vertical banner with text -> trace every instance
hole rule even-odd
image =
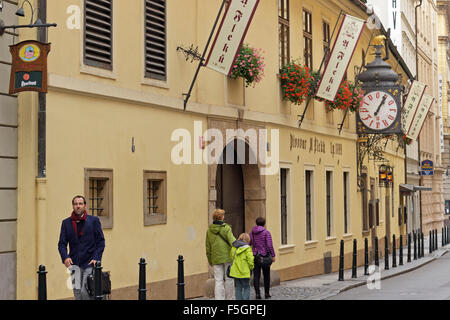
[[[205,65],[209,68],[226,75],[230,75],[232,70],[232,66],[238,54],[259,2],[259,0],[229,0],[225,13],[220,26],[216,34],[216,36]]]
[[[407,133],[407,137],[413,140],[417,139],[423,126],[425,120],[427,116],[428,112],[434,101],[433,97],[428,95],[424,95],[420,102],[419,107],[418,107],[413,119],[409,130]]]
[[[356,47],[363,29],[365,21],[345,14],[332,50],[326,65],[325,70],[319,84],[316,96],[330,101],[334,101],[338,91]]]
[[[409,132],[411,125],[423,96],[426,89],[426,85],[418,81],[414,81],[411,86],[405,103],[404,104],[402,112],[402,127],[405,134]]]

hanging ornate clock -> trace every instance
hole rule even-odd
[[[401,127],[401,114],[400,87],[397,82],[399,77],[391,68],[392,67],[381,58],[381,46],[376,44],[376,56],[373,62],[366,66],[367,70],[360,74],[358,79],[363,83],[362,87],[365,92],[364,98],[356,116],[357,124],[357,134],[398,134],[402,132]]]

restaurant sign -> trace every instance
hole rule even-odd
[[[47,57],[50,50],[50,44],[43,43],[32,40],[27,40],[14,45],[10,46],[10,50],[12,57],[12,62],[10,80],[9,93],[11,94],[24,91],[30,91],[47,92]]]

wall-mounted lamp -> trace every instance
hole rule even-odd
[[[379,166],[379,186],[382,187],[391,187],[393,182],[393,168],[390,166],[383,164]]]
[[[387,180],[387,166],[385,164],[381,164],[379,168],[379,185],[382,187],[384,187]]]
[[[31,22],[27,25],[13,25],[7,26],[5,25],[3,20],[0,19],[0,35],[1,37],[4,33],[5,29],[30,28],[32,28],[36,27],[40,28],[45,27],[45,28],[52,27],[56,27],[57,25],[56,23],[48,24],[44,24],[39,17],[38,17],[34,23],[33,22],[34,15],[36,10],[38,10],[38,8],[34,9],[32,5],[28,0],[24,0],[20,8],[16,11],[16,15],[21,17],[25,17],[24,7],[25,3],[28,3],[31,8],[31,13],[32,13],[30,21]],[[2,3],[1,0],[0,3]]]
[[[386,187],[391,187],[393,183],[393,168],[389,166],[387,168],[387,176]]]

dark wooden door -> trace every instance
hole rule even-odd
[[[224,164],[218,164],[216,180],[217,200],[217,208],[221,208],[225,210],[225,222],[231,225],[233,233],[237,239],[240,234],[245,232],[245,214],[244,191],[244,183],[243,179],[242,166],[234,161],[233,164],[226,164],[226,160],[224,159]]]

